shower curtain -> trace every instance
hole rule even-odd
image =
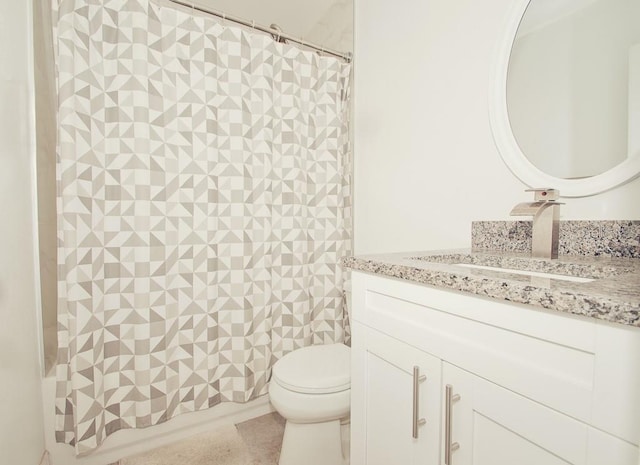
[[[351,233],[350,163],[347,120],[350,64],[274,41],[268,36],[236,27],[214,18],[152,0],[53,0],[59,110],[57,168],[58,172],[59,350],[57,372],[57,441],[74,445],[78,454],[90,452],[115,430],[159,424],[178,414],[205,409],[225,401],[244,402],[266,393],[271,365],[285,353],[306,345],[344,341],[345,323],[340,258],[350,253]]]

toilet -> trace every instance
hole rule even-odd
[[[279,465],[342,465],[347,462],[348,452],[343,453],[341,426],[349,416],[350,406],[350,348],[343,344],[328,344],[311,346],[295,350],[287,354],[274,364],[269,389],[270,400],[274,408],[286,421]]]

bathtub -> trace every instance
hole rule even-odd
[[[271,406],[266,395],[244,404],[230,403],[223,403],[204,411],[182,414],[162,424],[142,429],[134,429],[120,430],[108,437],[100,448],[88,455],[81,457],[75,457],[73,446],[55,443],[55,374],[51,373],[43,379],[43,399],[45,423],[45,443],[49,456],[50,465],[105,465],[114,463],[122,458],[137,454],[226,425],[239,423],[274,411]]]

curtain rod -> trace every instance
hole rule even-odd
[[[344,53],[325,48],[292,36],[272,27],[267,27],[257,24],[253,21],[249,21],[202,7],[193,3],[189,3],[178,0],[168,0],[169,2],[194,10],[221,18],[263,32],[270,34],[278,41],[282,39],[290,41],[332,56],[340,58],[350,63],[353,55],[349,52]]]

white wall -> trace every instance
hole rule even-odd
[[[43,418],[40,390],[40,358],[35,275],[33,230],[34,226],[34,193],[32,188],[34,163],[33,123],[33,89],[31,81],[30,1],[0,0],[0,144],[0,320],[0,463],[15,465],[37,465],[44,451]]]
[[[327,48],[343,52],[353,52],[353,0],[330,0],[329,6],[324,15],[320,17],[309,31],[307,35],[310,40]]]
[[[196,0],[196,4],[248,20],[255,20],[257,24],[268,26],[275,22],[288,34],[334,50],[343,51],[352,51],[352,35],[353,5],[352,0],[274,0],[269,1],[261,0]]]
[[[489,78],[495,50],[500,42],[512,0],[406,0],[402,6],[387,0],[355,0],[355,211],[355,253],[435,249],[470,246],[470,229],[472,220],[509,220],[508,213],[515,204],[529,199],[531,194],[523,192],[526,187],[504,165],[493,141],[488,115]],[[640,178],[600,195],[579,199],[566,199],[562,209],[562,219],[640,219]]]

